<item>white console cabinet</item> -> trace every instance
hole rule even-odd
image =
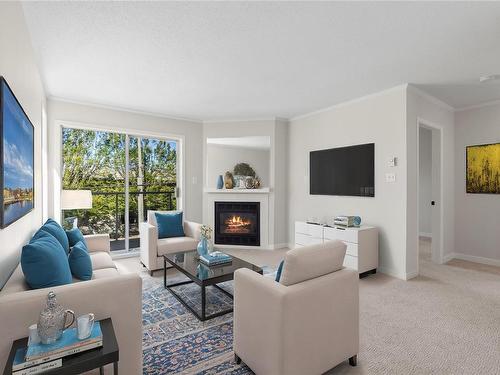
[[[358,228],[341,228],[331,227],[303,222],[295,222],[295,247],[307,246],[337,239],[343,241],[347,246],[344,262],[344,266],[355,269],[361,274],[365,274],[374,273],[378,266],[378,228],[367,226],[362,226]]]

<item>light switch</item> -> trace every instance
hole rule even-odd
[[[397,166],[397,157],[392,157],[394,158],[389,159],[389,164],[388,162],[389,167],[393,167]]]
[[[394,183],[396,180],[396,174],[394,173],[386,173],[385,176],[385,181],[388,183]]]

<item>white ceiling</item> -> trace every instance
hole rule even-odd
[[[459,2],[455,3],[377,2],[363,3],[317,2],[25,2],[23,6],[48,95],[65,99],[197,119],[276,117],[289,118],[408,82],[413,83],[457,108],[500,98],[500,84],[485,87],[474,84],[480,75],[500,73],[500,3]]]
[[[207,144],[235,147],[252,148],[250,149],[270,150],[270,136],[247,136],[245,137],[236,137],[214,138],[207,138]]]

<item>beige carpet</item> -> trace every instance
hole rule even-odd
[[[445,265],[437,265],[430,262],[430,242],[421,240],[420,276],[410,281],[403,281],[381,274],[372,275],[360,281],[360,338],[361,346],[357,367],[350,367],[346,362],[331,370],[329,374],[500,374],[500,268],[454,260]],[[260,265],[276,265],[282,257],[284,251],[249,251],[245,257],[245,251],[238,251],[236,255]],[[132,270],[140,270],[137,257],[118,261],[123,266]]]

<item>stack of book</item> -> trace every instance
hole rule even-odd
[[[16,351],[12,368],[12,374],[19,375],[29,375],[41,373],[56,368],[61,367],[63,358],[75,354],[103,346],[103,338],[99,322],[95,322],[92,332],[89,338],[80,341],[77,336],[77,328],[71,328],[64,331],[62,337],[54,343],[50,344],[41,344],[43,343],[34,344],[28,343],[28,347],[20,348]]]
[[[230,256],[219,251],[216,251],[209,254],[200,256],[200,261],[205,264],[209,266],[221,265],[231,263],[232,259],[231,256]]]

